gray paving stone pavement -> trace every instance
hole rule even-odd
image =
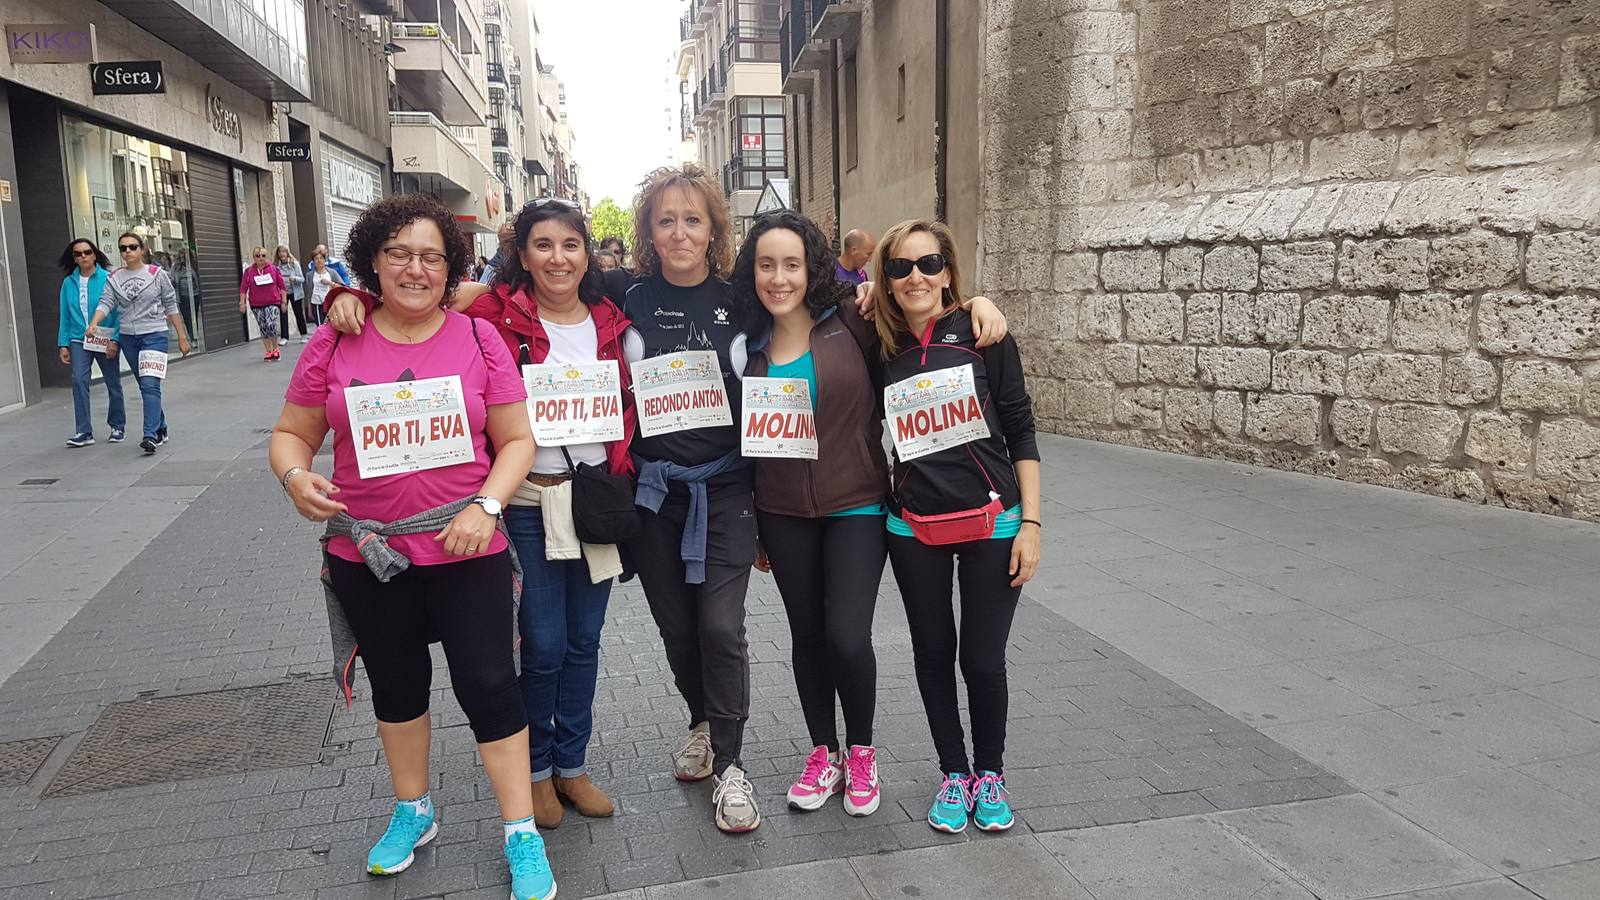
[[[754,704],[745,753],[768,819],[754,835],[730,839],[710,827],[708,786],[673,782],[664,759],[686,723],[637,586],[614,593],[604,644],[591,769],[621,807],[613,820],[569,820],[547,836],[565,898],[1035,896],[1091,898],[1394,897],[1471,900],[1600,896],[1600,703],[1600,564],[1596,526],[1278,472],[1059,438],[1045,438],[1046,556],[1014,629],[1008,776],[1023,824],[1010,837],[936,835],[921,820],[938,778],[913,681],[903,615],[891,581],[883,584],[874,636],[880,659],[878,730],[889,803],[867,820],[781,809],[781,795],[807,747],[788,667],[787,627],[771,580],[756,578],[749,602]],[[314,527],[295,518],[264,471],[264,438],[289,371],[229,351],[176,366],[169,387],[176,442],[149,460],[127,445],[58,450],[71,405],[65,394],[1,419],[0,516],[29,523],[0,554],[1,739],[65,738],[28,785],[0,790],[0,897],[503,897],[494,805],[436,657],[435,795],[444,811],[442,837],[399,879],[370,879],[359,860],[388,817],[388,784],[368,705],[330,704],[329,743],[319,764],[42,801],[40,793],[108,702],[268,683],[327,672],[329,651],[315,568]],[[61,477],[43,489],[16,486],[24,477]]]

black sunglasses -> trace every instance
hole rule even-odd
[[[95,251],[91,249],[92,250],[76,250],[71,254],[75,257],[91,257],[96,255]]]
[[[574,210],[581,210],[578,203],[570,199],[558,197],[546,197],[531,200],[528,205],[536,209],[540,208],[546,205],[555,205]]]
[[[142,245],[136,244],[119,244],[119,250],[123,252],[142,250]]]
[[[942,254],[936,253],[926,255],[915,260],[899,257],[888,258],[884,262],[884,272],[891,279],[903,279],[910,275],[914,267],[927,276],[934,276],[940,274],[946,268],[946,261]]]

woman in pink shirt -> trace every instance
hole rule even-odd
[[[260,330],[264,351],[263,361],[275,361],[279,359],[280,317],[287,287],[279,270],[270,264],[267,249],[259,246],[253,249],[252,264],[243,270],[240,287],[240,314],[253,310]]]
[[[468,244],[451,213],[431,197],[404,194],[374,203],[351,231],[348,260],[363,285],[378,286],[382,301],[359,336],[318,329],[299,359],[270,446],[270,465],[300,514],[329,524],[325,557],[334,631],[352,630],[372,687],[374,709],[397,800],[388,828],[368,855],[366,869],[377,875],[393,875],[412,865],[415,848],[434,839],[439,829],[429,789],[431,637],[442,642],[456,696],[469,721],[500,809],[514,899],[548,900],[556,888],[533,817],[528,728],[513,661],[515,564],[499,521],[501,510],[534,462],[534,445],[524,404],[525,390],[509,350],[492,327],[443,308],[442,299],[467,274]],[[332,479],[311,471],[314,455],[331,429],[334,439]]]

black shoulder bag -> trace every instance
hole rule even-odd
[[[634,500],[634,487],[632,479],[624,475],[612,475],[604,465],[598,466],[587,463],[575,464],[564,445],[561,449],[572,478],[572,512],[576,534],[580,541],[592,544],[619,544],[638,536],[643,526]]]

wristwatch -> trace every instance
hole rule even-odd
[[[479,496],[474,498],[472,502],[483,508],[486,513],[498,519],[501,515],[503,509],[503,505],[498,499],[487,496]]]

